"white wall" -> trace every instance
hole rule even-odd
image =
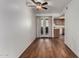
[[[41,28],[41,25],[40,27],[41,23],[40,17],[37,16],[36,19],[37,25],[36,23],[37,28],[36,32],[37,31],[36,35],[37,33],[37,37],[40,37],[41,31],[40,32]]]
[[[0,0],[0,57],[19,57],[22,52],[23,54],[23,52],[32,42],[36,37],[36,30],[35,17],[33,11],[26,6],[26,1],[24,0]]]
[[[79,0],[72,0],[72,1],[68,6],[68,10],[66,12],[65,19],[66,17],[65,22],[65,42],[74,53],[79,57]]]

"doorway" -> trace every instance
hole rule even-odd
[[[64,33],[65,35],[64,31],[65,27],[65,23],[64,25],[65,21],[64,16],[60,17],[54,18],[54,37],[59,37],[64,38]]]
[[[37,37],[52,37],[52,16],[37,16]]]

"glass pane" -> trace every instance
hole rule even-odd
[[[43,35],[43,27],[41,27],[41,35]]]
[[[44,25],[44,20],[41,20],[41,27],[45,26]]]
[[[43,30],[44,24],[44,20],[41,20],[41,35],[43,35]]]
[[[45,33],[48,34],[48,27],[45,28]]]
[[[50,26],[49,25],[49,22],[47,18],[45,21],[46,21],[46,27]]]

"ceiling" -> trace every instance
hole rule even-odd
[[[48,3],[48,5],[46,6],[48,9],[49,10],[37,11],[34,7],[33,9],[35,12],[40,13],[44,13],[42,14],[47,13],[61,13],[66,6],[71,0],[37,0],[42,2],[47,1]],[[27,3],[33,4],[34,5],[32,1],[31,0],[27,0]]]

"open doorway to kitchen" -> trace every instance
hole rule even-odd
[[[64,38],[65,32],[64,33],[65,27],[65,23],[64,25],[65,21],[64,16],[62,16],[60,17],[54,18],[54,37]]]

